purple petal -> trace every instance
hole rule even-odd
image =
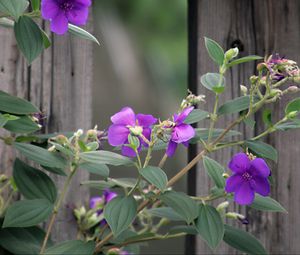
[[[154,125],[157,121],[158,120],[151,115],[139,114],[137,114],[136,117],[137,121],[138,119],[138,124],[139,126],[148,127]]]
[[[268,177],[269,176],[271,171],[270,170],[268,166],[265,161],[261,158],[257,158],[251,161],[251,163],[250,171],[251,171],[253,175],[259,175],[264,177]]]
[[[87,7],[83,7],[79,6],[81,7],[77,7],[71,10],[67,13],[67,17],[70,23],[74,24],[75,25],[85,25],[87,23],[89,11]]]
[[[185,141],[187,142],[182,142],[182,144],[186,147],[190,146],[189,145],[189,141]]]
[[[268,196],[270,193],[270,185],[267,178],[266,178],[259,176],[254,176],[253,179],[255,181],[254,188],[255,192],[256,192],[263,196]]]
[[[43,0],[41,3],[41,11],[43,19],[50,19],[56,17],[60,11],[60,10],[59,6],[56,1],[52,0]]]
[[[76,0],[76,3],[78,3],[86,7],[89,7],[91,4],[91,0]]]
[[[127,146],[122,146],[122,155],[129,157],[136,157],[136,152],[131,148]],[[138,153],[141,149],[141,145],[138,149]]]
[[[180,124],[174,128],[172,132],[171,139],[173,142],[180,143],[185,142],[189,140],[195,136],[195,132],[194,128],[190,125],[186,124]]]
[[[246,154],[244,153],[239,153],[235,154],[229,163],[228,166],[233,172],[238,173],[242,173],[246,171],[250,168],[250,160]]]
[[[231,192],[235,192],[240,186],[244,181],[241,175],[237,174],[233,174],[235,175],[230,176],[226,181],[225,191],[229,193]]]
[[[112,125],[109,127],[108,134],[108,141],[110,145],[115,146],[119,146],[124,144],[128,138],[128,136],[130,132],[128,128],[123,125]]]
[[[151,138],[151,134],[152,130],[149,128],[144,128],[142,133],[144,137],[148,139],[149,141]],[[148,145],[144,140],[140,138],[140,142],[146,147],[148,147]]]
[[[121,109],[121,111],[115,114],[111,117],[111,121],[115,124],[124,125],[129,125],[134,126],[135,124],[135,114],[131,108],[129,107],[125,107]]]
[[[166,153],[168,157],[172,157],[174,154],[177,148],[178,144],[172,141],[170,141],[168,145]]]
[[[176,115],[174,115],[174,122],[176,122],[178,124],[184,123],[183,122],[192,111],[193,111],[194,107],[187,107],[189,108],[185,108],[178,116]]]
[[[103,202],[103,198],[98,196],[96,197],[92,197],[90,200],[90,201],[89,205],[91,209],[95,208],[95,207]]]
[[[51,31],[59,35],[61,35],[65,34],[68,30],[68,20],[64,13],[59,13],[56,17],[51,19],[51,23],[50,26]]]
[[[249,182],[245,181],[247,182],[243,182],[240,186],[235,192],[234,197],[234,201],[239,204],[242,205],[248,205],[252,203],[254,199],[254,191],[251,187]]]
[[[110,202],[113,198],[117,197],[117,193],[113,192],[108,189],[105,189],[104,192],[105,201],[106,203]]]

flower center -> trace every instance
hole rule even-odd
[[[253,178],[252,177],[248,172],[246,172],[242,174],[243,179],[247,181],[249,181]]]
[[[60,5],[60,8],[66,12],[72,10],[74,5],[69,1],[67,1],[63,3]]]

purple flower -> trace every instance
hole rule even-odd
[[[188,146],[188,141],[195,136],[195,132],[194,128],[190,125],[184,123],[184,121],[192,111],[195,107],[188,107],[183,110],[179,115],[175,114],[174,115],[174,122],[168,127],[166,128],[172,128],[171,138],[170,139],[166,153],[170,158],[175,152],[178,145],[178,144],[182,143],[183,145]]]
[[[122,154],[131,157],[135,157],[136,155],[135,151],[131,148],[127,146],[128,142],[128,135],[130,134],[134,135],[138,137],[140,141],[140,145],[138,149],[138,153],[141,149],[141,145],[148,146],[146,142],[141,138],[141,134],[142,135],[149,140],[151,133],[151,129],[150,127],[156,123],[158,120],[151,115],[137,114],[136,116],[134,112],[130,107],[125,107],[119,112],[112,116],[111,120],[113,124],[109,127],[108,134],[108,141],[110,145],[115,146],[122,146]]]
[[[270,186],[268,181],[268,177],[270,174],[270,170],[268,166],[265,161],[261,158],[256,158],[251,161],[245,153],[237,153],[231,160],[228,166],[234,173],[232,176],[227,179],[225,188],[226,192],[234,192],[234,201],[239,204],[244,205],[248,205],[252,203],[254,199],[255,192],[263,196],[268,196],[270,192]]]
[[[51,24],[50,27],[52,32],[61,35],[67,32],[68,28],[68,23],[76,25],[85,25],[87,21],[89,12],[88,8],[91,4],[91,0],[42,0],[41,5],[41,9],[42,17],[47,20],[50,20]]]
[[[103,197],[95,196],[97,197],[92,197],[90,200],[89,206],[92,210],[93,209],[98,206],[102,205],[104,202],[104,201]]]
[[[113,192],[108,189],[105,189],[103,195],[104,195],[104,199],[105,203],[106,204],[116,197],[117,197],[117,193]]]

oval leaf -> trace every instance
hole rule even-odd
[[[257,210],[265,211],[278,212],[282,212],[287,213],[286,209],[278,202],[270,197],[264,197],[260,195],[256,194],[254,202],[249,206]]]
[[[153,216],[162,218],[166,218],[173,221],[183,221],[183,218],[175,212],[172,208],[168,207],[160,207],[158,208],[152,208],[148,210],[147,209],[147,213],[151,214]]]
[[[53,210],[53,206],[48,200],[44,199],[36,199],[34,200],[28,200],[18,201],[13,204],[9,206],[6,212],[3,224],[3,228],[10,227],[27,227],[34,226],[44,221],[49,217]]]
[[[166,192],[160,196],[160,198],[163,202],[165,204],[170,207],[177,213],[189,224],[196,218],[198,217],[198,207],[197,203],[184,193],[180,193],[173,191],[168,191]]]
[[[228,101],[221,106],[219,107],[218,112],[219,115],[226,114],[230,114],[240,112],[245,110],[249,108],[250,101],[250,97],[248,96],[242,96],[229,101]]]
[[[209,117],[209,113],[205,111],[198,109],[194,109],[188,116],[185,120],[184,122],[187,124],[193,124],[198,122]]]
[[[220,215],[217,210],[213,207],[208,205],[204,205],[202,203],[199,207],[199,214],[198,218],[196,222],[196,228],[201,237],[203,238],[212,249],[216,248],[222,240],[224,235],[224,226],[223,221]]]
[[[28,199],[34,199],[43,198],[48,200],[53,203],[56,201],[57,192],[55,185],[48,175],[43,172],[28,165],[23,162],[17,158],[14,164],[13,174],[14,180],[19,190],[24,197]]]
[[[135,218],[137,213],[137,205],[136,201],[133,197],[129,196],[131,197],[117,197],[112,200],[108,203],[104,209],[104,216],[114,235],[114,236],[118,236],[118,235],[129,227]]]
[[[92,255],[94,252],[95,247],[95,243],[91,241],[86,243],[80,240],[70,240],[72,241],[67,241],[56,245],[49,248],[42,254],[47,255],[65,255],[69,254],[76,255]]]
[[[255,141],[249,140],[245,142],[245,145],[256,155],[260,157],[261,157],[273,160],[275,162],[277,162],[278,156],[278,154],[275,148],[270,145],[260,141]]]
[[[32,133],[39,130],[40,129],[39,125],[32,120],[32,119],[27,116],[22,116],[18,118],[20,119],[9,121],[5,124],[4,128],[9,131],[15,133],[24,134],[28,133]]]
[[[295,99],[289,103],[288,104],[286,107],[285,111],[286,115],[290,113],[291,112],[295,111],[299,112],[300,110],[300,98],[297,98]]]
[[[39,27],[32,19],[27,16],[21,16],[15,24],[14,27],[15,36],[17,41],[18,46],[21,52],[22,52],[29,63],[29,64],[33,63],[31,62],[38,57],[42,51],[44,47],[44,42],[43,35],[40,28]]]
[[[200,79],[201,82],[203,86],[210,90],[215,92],[216,93],[221,93],[224,91],[225,85],[225,80],[224,76],[217,73],[207,73],[203,75],[202,75]]]
[[[229,245],[238,250],[239,250],[248,254],[253,254],[267,255],[266,251],[260,242],[252,235],[242,230],[233,227],[228,225],[225,225],[225,232],[223,240]]]
[[[163,191],[166,189],[168,180],[167,176],[163,170],[158,167],[148,166],[147,167],[140,170],[140,173],[148,182],[152,184],[160,190]]]
[[[206,156],[203,159],[203,161],[204,167],[210,177],[214,182],[218,188],[224,188],[225,186],[225,181],[223,175],[224,171],[224,167],[214,160]]]
[[[224,60],[224,51],[220,45],[216,42],[213,40],[209,38],[205,37],[205,45],[209,55],[213,61],[217,63],[220,67],[223,64]]]
[[[91,173],[99,175],[105,177],[105,178],[109,176],[109,169],[105,164],[101,164],[92,162],[83,162],[85,163],[81,163],[79,167],[85,170],[86,170]]]
[[[228,64],[227,63],[227,67],[231,67],[239,64],[248,62],[258,60],[263,59],[263,57],[255,55],[251,55],[249,56],[244,57],[237,59],[236,59],[232,61]]]
[[[85,39],[92,41],[98,44],[99,46],[100,44],[96,37],[91,34],[85,30],[77,26],[70,24],[68,24],[69,32],[74,35],[79,37]]]
[[[0,12],[11,15],[12,16],[16,19],[18,19],[28,7],[29,3],[27,0],[1,0],[0,3]]]

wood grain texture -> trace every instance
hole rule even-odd
[[[46,125],[43,129],[44,133],[60,132],[65,131],[75,131],[80,128],[87,129],[91,128],[92,111],[91,107],[91,103],[93,75],[93,46],[91,42],[68,35],[63,36],[51,36],[53,46],[45,51],[29,68],[23,57],[17,48],[12,29],[0,28],[0,89],[27,99],[39,107],[47,115]],[[79,171],[74,178],[72,185],[64,203],[62,212],[58,215],[57,222],[51,236],[54,241],[61,241],[69,239],[74,239],[76,236],[76,224],[73,219],[71,210],[72,206],[84,203],[88,198],[88,190],[79,188],[80,181],[89,179],[88,173],[83,171]],[[10,147],[0,144],[0,171],[10,175],[15,153]],[[62,187],[64,181],[64,177],[52,176],[58,188]],[[91,31],[91,24],[87,29]]]
[[[300,63],[299,49],[300,35],[300,0],[283,0],[279,1],[265,0],[223,0],[199,0],[198,17],[199,36],[198,47],[198,76],[212,70],[217,71],[216,66],[210,61],[205,49],[203,37],[207,36],[219,42],[225,48],[236,46],[240,47],[241,55],[257,54],[262,56],[277,52]],[[262,213],[250,210],[246,211],[251,224],[246,228],[261,240],[271,254],[300,254],[300,231],[299,226],[300,194],[298,190],[300,177],[299,166],[300,161],[299,157],[300,145],[299,147],[300,130],[284,133],[277,133],[266,138],[268,142],[277,148],[279,153],[279,161],[277,165],[273,164],[272,169],[275,180],[275,185],[272,190],[272,196],[283,204],[288,211],[289,215]],[[226,93],[222,97],[222,101],[238,96],[240,84],[249,85],[248,77],[255,71],[255,63],[235,67],[226,75],[227,87]],[[214,253],[199,239],[197,243],[197,254],[240,254],[222,244]],[[200,163],[198,170],[197,183],[199,196],[208,193],[207,185],[209,181]],[[260,113],[256,115],[257,125],[254,131],[242,125],[239,129],[243,131],[245,138],[261,131],[263,127]],[[283,116],[283,110],[288,99],[283,99],[271,109],[275,120]],[[226,165],[231,156],[238,148],[220,152],[213,158]],[[211,94],[207,99],[206,108],[211,110],[213,102]],[[230,121],[231,117],[226,117],[220,121],[220,127]],[[200,93],[208,93],[200,84],[199,86]]]

